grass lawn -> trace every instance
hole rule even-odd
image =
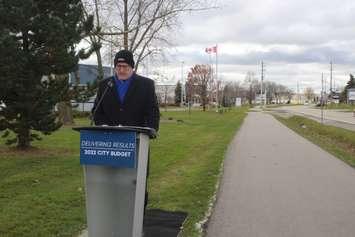
[[[79,164],[79,134],[68,127],[64,127],[49,136],[44,137],[44,140],[33,144],[36,148],[26,152],[20,152],[5,147],[4,141],[0,139],[0,236],[76,236],[86,225],[84,192],[82,169]],[[210,200],[215,190],[215,185],[219,177],[220,166],[223,160],[226,148],[244,119],[247,109],[243,108],[224,113],[193,111],[190,116],[187,112],[171,112],[163,113],[158,139],[151,141],[151,164],[149,183],[149,208],[159,208],[167,210],[187,211],[189,215],[183,230],[183,236],[188,237],[200,236],[195,224],[203,219]],[[78,125],[89,124],[87,120],[77,120]]]
[[[313,120],[309,119],[299,116],[293,116],[289,118],[285,118],[277,116],[275,116],[277,119],[296,132],[321,147],[325,150],[339,158],[355,168],[355,132],[348,130],[332,126],[323,125]]]

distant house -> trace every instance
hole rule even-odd
[[[296,93],[292,95],[291,100],[291,104],[300,104],[313,103],[313,101],[308,101],[304,93]]]
[[[76,76],[77,74],[79,78],[79,82],[78,86],[85,86],[88,84],[86,83],[91,83],[97,80],[98,72],[97,73],[98,66],[96,65],[80,64],[78,66],[78,72],[73,72],[69,74],[69,82],[72,86],[73,85],[75,84],[77,79]],[[77,103],[73,102],[72,104],[76,106],[73,108],[80,111],[84,111],[88,112],[91,111],[96,96],[93,96],[88,102],[84,103]],[[104,78],[110,77],[113,74],[110,67],[104,66],[103,68],[104,74]]]
[[[329,93],[329,101],[330,103],[334,103],[338,104],[340,101],[341,92],[339,91],[331,91],[331,93]]]
[[[98,73],[98,67],[97,65],[79,64],[78,67],[79,82],[79,86],[84,86],[88,83],[91,83],[97,79]],[[104,78],[106,78],[112,75],[111,68],[107,66],[104,66],[103,68],[104,74]],[[74,84],[76,81],[76,74],[75,72],[71,72],[69,76],[69,82],[70,84]]]

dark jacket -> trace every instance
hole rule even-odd
[[[120,102],[113,77],[107,78],[100,82],[98,91],[92,111],[93,111],[93,118],[96,125],[106,125],[115,126],[119,125],[128,126],[140,126],[153,128],[158,132],[160,115],[159,108],[155,91],[154,81],[150,79],[140,76],[134,73],[132,81],[125,96],[124,103]],[[107,89],[105,95],[103,95],[106,89]],[[99,103],[102,98],[102,101]]]

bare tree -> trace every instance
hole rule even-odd
[[[232,106],[235,102],[236,98],[241,98],[242,100],[246,100],[248,92],[248,89],[243,88],[240,82],[238,81],[231,81],[226,83],[223,89],[223,106]]]
[[[232,83],[226,83],[223,89],[222,106],[225,107],[229,107],[233,104],[233,100],[235,100],[235,96],[234,89],[232,85]]]
[[[109,0],[82,0],[84,8],[85,16],[88,17],[93,16],[94,18],[93,22],[94,26],[88,37],[85,41],[89,44],[89,48],[90,53],[95,52],[97,60],[98,68],[98,81],[104,78],[103,65],[104,60],[103,53],[104,55],[106,50],[110,53],[109,62],[113,61],[112,60],[112,55],[113,47],[119,47],[119,44],[115,44],[111,37],[107,36],[102,36],[102,32],[105,30],[111,30],[112,26],[112,21],[114,13],[114,5],[115,1]],[[103,52],[103,48],[105,51]]]
[[[96,27],[90,38],[91,43],[95,44],[96,49],[101,49],[102,41],[111,43],[117,48],[124,48],[133,52],[136,57],[136,71],[141,62],[150,54],[157,54],[161,52],[161,48],[171,44],[168,35],[179,23],[178,19],[181,14],[185,12],[200,11],[214,8],[216,7],[210,7],[209,0],[123,0],[119,1],[107,0],[82,0],[89,13],[94,13],[96,19],[95,22]],[[99,54],[97,53],[99,62]],[[110,38],[111,36],[115,39]]]
[[[281,100],[286,98],[289,102],[290,101],[293,94],[293,91],[285,86],[274,82],[269,81],[265,81],[264,86],[266,90],[266,95],[267,103],[270,103],[274,101],[277,103],[281,103]],[[257,80],[254,73],[249,71],[246,75],[243,85],[246,91],[244,91],[245,95],[244,96],[249,102],[249,104],[252,104],[252,101],[255,100],[255,96],[261,92],[261,86],[260,81]]]
[[[313,101],[313,100],[315,96],[315,94],[313,88],[309,87],[307,87],[306,89],[305,87],[304,94],[305,96],[308,101],[309,102]]]
[[[253,104],[252,103],[255,98],[256,93],[259,91],[260,91],[260,84],[256,78],[254,73],[250,71],[248,71],[245,78],[244,83],[244,84],[248,91],[247,96],[247,97],[249,104]]]
[[[209,65],[196,65],[192,68],[191,68],[189,73],[188,74],[187,85],[188,93],[188,97],[191,101],[192,100],[194,96],[198,96],[203,107],[203,111],[207,110],[206,109],[206,106],[208,102],[208,87],[210,83],[212,80],[212,67]]]

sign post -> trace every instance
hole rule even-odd
[[[241,97],[236,97],[235,102],[235,106],[237,107],[241,107],[242,103]]]
[[[351,102],[354,102],[355,100],[355,88],[351,88],[347,90],[347,95],[349,104]]]
[[[145,195],[147,163],[148,163],[149,138],[155,138],[155,130],[148,128],[118,126],[120,127],[102,126],[102,127],[97,126],[93,127],[87,127],[73,128],[80,132],[80,164],[83,165],[85,182],[88,233],[89,237],[103,236],[118,237],[122,236],[133,237],[141,237],[143,228],[144,201]]]
[[[355,101],[355,88],[351,88],[347,90],[348,103],[351,103],[352,104],[352,108],[353,106]],[[353,116],[355,117],[355,110],[353,107]]]

